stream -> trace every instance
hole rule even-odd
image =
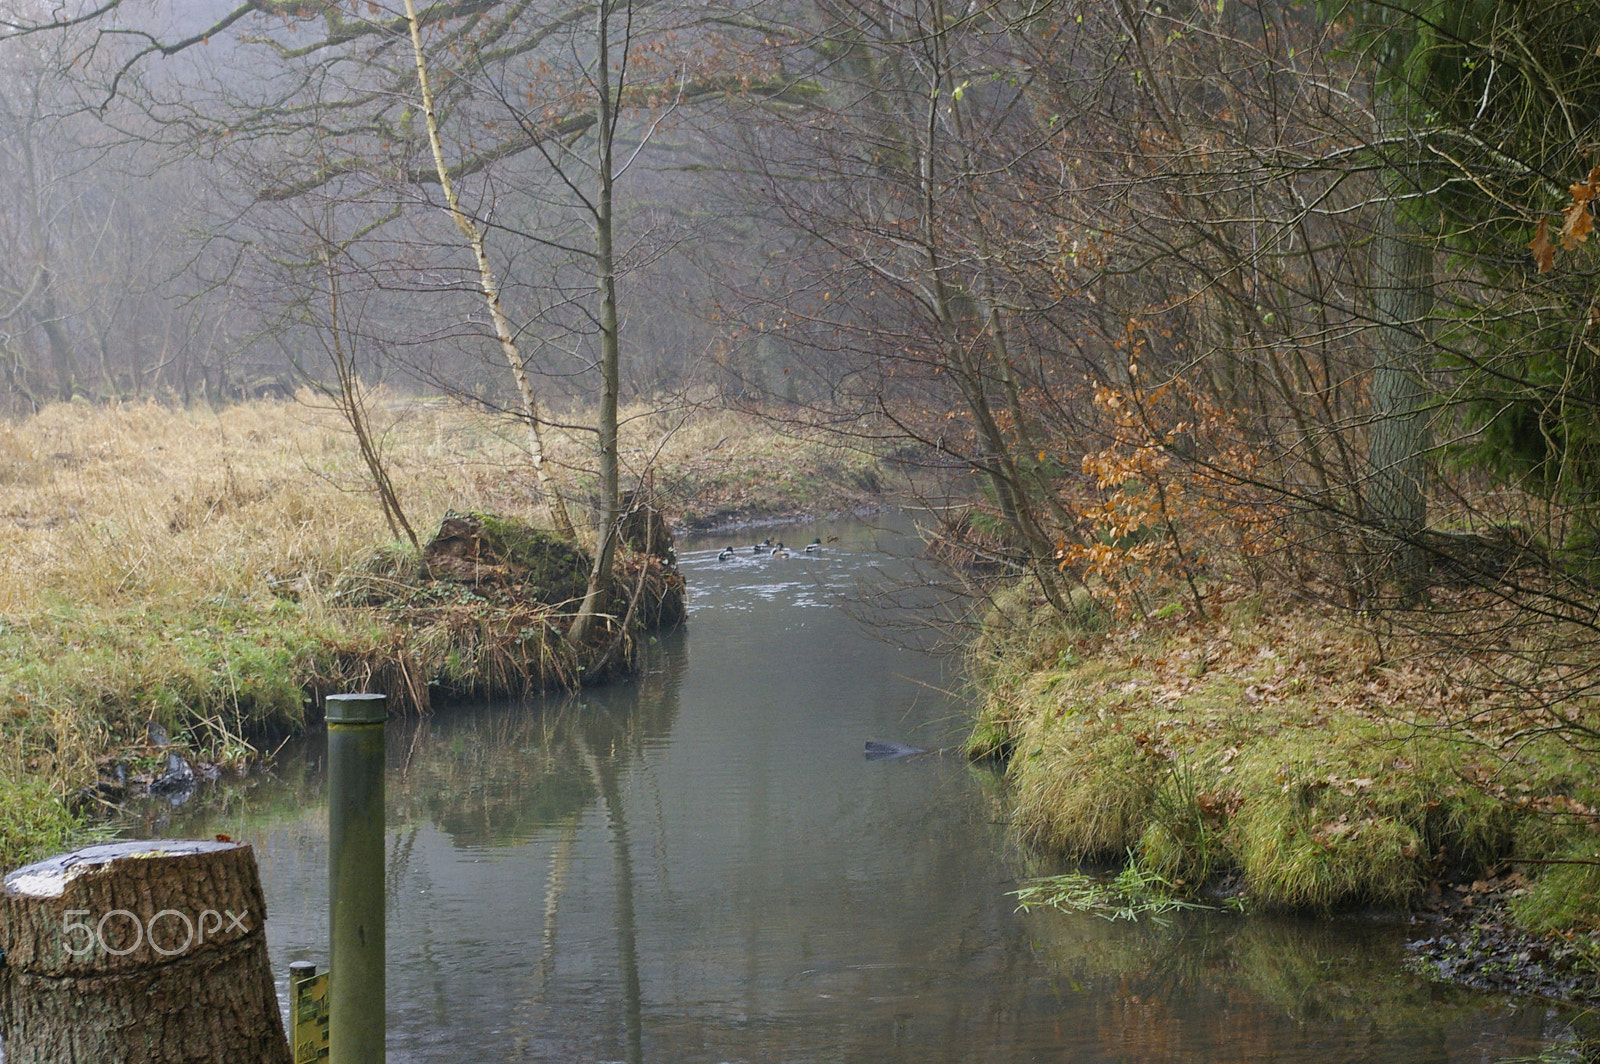
[[[1197,913],[1139,925],[1047,911],[1019,914],[1009,893],[1028,875],[1055,871],[1020,849],[1005,827],[1006,795],[994,771],[937,751],[958,745],[969,715],[954,661],[903,647],[919,635],[881,614],[862,624],[861,592],[908,568],[904,519],[781,528],[785,540],[835,539],[814,555],[751,556],[751,535],[690,539],[679,546],[691,596],[689,624],[658,638],[647,674],[632,683],[516,704],[465,705],[388,728],[388,1041],[390,1062],[1033,1062],[1488,1062],[1549,1052],[1562,1038],[1571,1013],[1544,1003],[1471,993],[1406,972],[1399,923]],[[282,994],[290,961],[326,962],[326,739],[320,734],[284,747],[273,774],[210,789],[178,808],[153,800],[130,814],[129,834],[209,837],[220,832],[255,845],[268,903],[267,935]],[[910,759],[867,760],[866,740],[909,743],[935,752]],[[731,562],[715,558],[726,542],[745,545]]]

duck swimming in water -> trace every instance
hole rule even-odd
[[[791,557],[791,553],[780,540],[773,549],[771,553],[774,558],[786,558]]]
[[[821,547],[821,542],[820,538],[815,538],[812,542],[806,545],[804,549],[805,553],[815,553],[820,551]]]
[[[764,554],[773,548],[772,540],[769,538],[757,544],[752,547],[752,553],[758,555]]]
[[[735,556],[735,549],[730,545],[718,554],[717,559],[719,562],[733,559]]]

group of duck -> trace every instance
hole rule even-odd
[[[788,548],[780,541],[775,543],[770,538],[752,546],[749,553],[756,556],[767,555],[776,558],[787,558],[792,556],[794,551]],[[718,562],[731,560],[743,553],[730,545],[717,555]],[[802,552],[808,554],[818,553],[822,548],[821,538],[817,538],[803,548]]]

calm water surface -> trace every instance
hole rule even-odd
[[[1003,828],[1004,796],[993,775],[951,756],[869,763],[862,754],[865,739],[897,740],[936,750],[958,743],[968,711],[940,660],[886,642],[840,605],[907,545],[888,529],[844,523],[782,530],[785,538],[840,537],[816,557],[714,559],[725,538],[682,545],[693,615],[686,628],[661,638],[648,675],[630,685],[519,704],[468,706],[389,727],[389,1040],[391,1061],[732,1062],[1485,1062],[1535,1054],[1560,1036],[1565,1016],[1540,1004],[1470,994],[1403,974],[1398,926],[1217,916],[1135,926],[1055,913],[1017,914],[1007,893],[1033,869]],[[156,835],[228,834],[255,845],[268,898],[270,954],[281,973],[296,958],[326,963],[324,738],[316,737],[281,752],[276,778],[223,790],[173,812],[149,806],[138,826]]]

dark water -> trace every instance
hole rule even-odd
[[[968,711],[939,660],[883,641],[838,604],[880,565],[891,534],[857,523],[782,530],[795,541],[838,535],[820,556],[716,562],[723,540],[683,544],[693,612],[688,628],[661,638],[648,676],[630,685],[519,705],[470,706],[389,728],[389,1040],[391,1061],[912,1062],[1128,1061],[1479,1062],[1536,1054],[1559,1038],[1566,1016],[1543,1005],[1469,994],[1401,973],[1400,927],[1365,923],[1215,916],[1136,926],[1056,913],[1015,914],[1008,893],[1031,868],[1004,830],[1005,795],[992,774],[951,757],[868,762],[862,743],[881,738],[936,749],[957,743]],[[283,750],[276,780],[238,787],[143,823],[159,834],[208,836],[221,831],[256,845],[268,896],[271,957],[282,972],[293,959],[326,960],[323,739]]]

